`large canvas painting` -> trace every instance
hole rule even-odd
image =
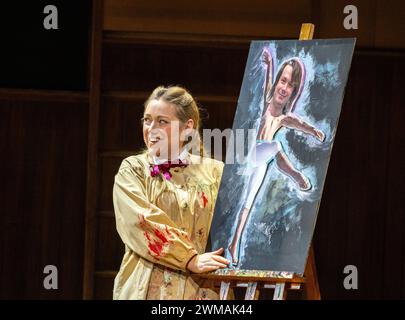
[[[214,213],[207,250],[223,247],[227,258],[231,261],[229,269],[249,270],[285,271],[303,275],[310,243],[313,234],[342,103],[355,43],[355,39],[331,39],[333,40],[288,41],[252,41],[232,130],[233,137],[228,143],[226,162]]]

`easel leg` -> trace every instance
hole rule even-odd
[[[226,282],[225,281],[221,281],[220,292],[220,300],[227,300],[230,286],[230,281]]]
[[[259,291],[257,288],[257,282],[249,282],[248,285],[247,290],[246,288],[245,300],[258,300],[259,295]]]
[[[309,253],[305,271],[306,282],[305,285],[305,295],[307,300],[319,300],[321,299],[319,286],[316,269],[314,253],[312,243],[309,250]]]
[[[286,295],[285,284],[284,282],[282,283],[278,283],[275,285],[275,289],[273,297],[273,300],[284,300],[286,299]]]

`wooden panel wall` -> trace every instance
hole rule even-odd
[[[51,2],[58,10],[58,30],[47,30],[42,22],[45,17],[44,9],[48,1],[38,1],[2,3],[1,16],[2,44],[0,63],[0,142],[1,165],[0,170],[1,185],[0,198],[0,299],[81,299],[83,287],[86,183],[88,140],[89,101],[88,60],[90,25],[90,1],[73,2],[56,0]],[[46,290],[43,283],[45,276],[43,268],[48,265],[54,265],[57,269],[58,289]],[[12,13],[19,12],[17,20]]]
[[[402,200],[404,188],[400,185],[405,177],[405,113],[403,109],[405,98],[405,92],[401,89],[402,77],[405,71],[405,54],[371,54],[367,52],[359,52],[353,61],[336,139],[329,168],[317,226],[315,233],[315,247],[321,290],[326,298],[359,298],[370,299],[383,298],[396,299],[405,298],[405,239],[404,235],[405,219],[405,207]],[[343,269],[345,265],[356,265],[359,272],[359,290],[345,290],[342,284],[344,278]]]
[[[15,90],[0,90],[0,148],[1,160],[0,179],[2,183],[2,190],[0,194],[1,211],[0,218],[0,299],[80,299],[82,290],[84,222],[84,204],[87,142],[87,98],[82,94],[59,92],[31,92]],[[55,265],[58,269],[58,290],[45,290],[43,286],[44,270],[45,265]]]
[[[168,2],[155,1],[105,0],[104,29],[110,31],[129,31],[151,35],[158,33],[168,36],[178,35],[189,36],[232,37],[250,39],[264,39],[295,38],[302,22],[313,22],[316,26],[314,38],[357,37],[357,46],[371,48],[405,48],[405,9],[401,0],[309,0],[289,1],[263,0],[241,1],[226,0],[198,2],[194,1],[176,0]],[[343,25],[343,20],[348,15],[343,12],[345,5],[356,5],[358,12],[358,30],[346,30]]]
[[[296,37],[297,30],[303,21],[311,19],[311,0],[300,0],[282,3],[275,1],[261,0],[243,1],[221,0],[194,1],[178,0],[167,2],[153,0],[148,2],[124,0],[115,1],[111,0],[105,0],[104,30],[180,34],[196,34],[257,37],[256,36]]]
[[[317,38],[357,37],[357,47],[374,48],[405,48],[405,19],[405,8],[401,0],[337,0],[333,1],[321,0],[315,0],[319,5],[313,6],[314,20],[318,28]],[[358,30],[346,30],[343,25],[343,19],[347,15],[343,13],[343,8],[347,5],[355,5],[358,10]]]

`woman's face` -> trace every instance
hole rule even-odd
[[[292,66],[288,65],[283,69],[283,71],[276,86],[274,91],[273,98],[274,102],[280,107],[284,107],[289,100],[294,89],[294,86],[292,82],[292,72],[293,70]]]
[[[176,110],[175,106],[160,99],[161,100],[151,100],[145,110],[143,120],[143,135],[145,144],[151,154],[166,159],[170,159],[172,154],[177,156],[183,144],[181,140],[182,132],[186,129],[193,127],[193,120],[189,119],[186,124],[180,122],[176,114]]]

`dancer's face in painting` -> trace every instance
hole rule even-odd
[[[157,156],[162,156],[163,158],[170,159],[170,154],[178,154],[184,142],[180,140],[183,131],[187,129],[193,128],[193,120],[189,119],[186,123],[182,123],[177,116],[176,109],[174,105],[160,99],[158,100],[151,100],[145,110],[143,120],[143,137],[146,146],[151,153]]]
[[[288,65],[286,65],[275,88],[273,96],[273,103],[274,103],[281,108],[285,106],[285,105],[289,100],[294,89],[294,86],[292,82],[292,74],[293,70],[292,66]]]

